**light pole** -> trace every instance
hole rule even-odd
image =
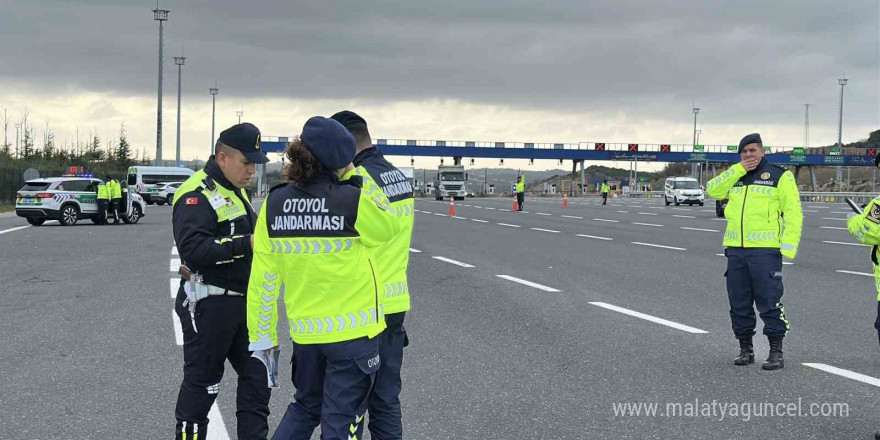
[[[697,144],[697,116],[700,112],[700,108],[693,107],[694,119],[693,142],[693,148],[694,152]],[[693,177],[696,173],[696,162],[692,166],[691,174]]]
[[[215,100],[219,90],[216,86],[213,88],[209,88],[209,92],[212,97],[212,120],[211,139],[211,143],[209,151],[209,158],[213,154],[214,146],[215,121]]]
[[[180,148],[181,150],[181,139],[180,135],[181,123],[181,100],[182,78],[182,67],[185,63],[185,57],[181,56],[182,57],[174,57],[174,62],[178,67],[178,82],[177,117],[176,149],[176,163],[179,167],[181,163]]]
[[[18,158],[19,154],[19,136],[21,124],[20,123],[16,123],[15,125],[16,129],[16,135],[15,154],[15,158]]]
[[[241,111],[236,111],[236,114],[238,118],[238,122],[240,125],[241,121],[241,117],[243,116],[243,110],[239,110]]]
[[[804,145],[805,151],[809,146],[809,109],[812,104],[805,103],[805,116],[804,139]]]
[[[839,112],[838,142],[837,146],[842,149],[842,130],[843,109],[844,87],[847,83],[848,80],[845,78],[838,79],[840,87]],[[842,167],[838,165],[837,172],[837,180],[839,185],[842,179]]]
[[[158,9],[158,0],[157,3],[157,9],[153,10],[154,14],[154,20],[159,21],[159,47],[158,70],[158,96],[157,125],[156,157],[155,161],[157,166],[162,165],[162,94],[163,72],[163,23],[168,20],[168,10]]]

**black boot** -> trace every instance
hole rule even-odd
[[[766,361],[762,366],[762,369],[767,370],[776,370],[784,367],[784,363],[782,345],[783,336],[779,335],[769,336],[768,337],[770,348],[769,356]]]
[[[880,440],[880,432],[876,432],[875,435],[875,440]]]
[[[743,366],[748,365],[754,363],[754,354],[752,341],[751,336],[747,338],[739,338],[740,346],[740,352],[738,356],[734,359],[734,364],[738,366]]]

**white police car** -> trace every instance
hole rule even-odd
[[[67,226],[76,224],[78,220],[88,218],[97,224],[97,186],[101,181],[100,179],[83,177],[55,177],[30,180],[17,192],[15,206],[17,215],[26,219],[31,225],[38,226],[49,220],[57,220],[63,225]],[[125,223],[137,223],[144,214],[144,201],[139,195],[126,193],[125,204],[122,219]]]
[[[159,205],[167,204],[171,205],[176,191],[184,182],[171,182],[169,183],[160,183],[156,185],[155,190],[151,196],[152,201]]]

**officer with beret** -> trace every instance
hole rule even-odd
[[[880,195],[865,206],[861,214],[852,213],[848,215],[847,225],[849,231],[860,243],[872,245],[871,256],[871,260],[873,264],[874,270],[875,287],[878,293],[877,297],[878,303],[878,314],[874,326],[880,336],[880,260],[878,250],[880,247]],[[880,155],[874,161],[875,167],[880,166]]]
[[[181,260],[181,285],[175,303],[175,310],[181,321],[184,338],[184,374],[175,411],[177,440],[202,440],[208,438],[208,412],[217,397],[227,358],[238,376],[237,399],[237,427],[239,439],[267,439],[270,392],[266,367],[248,351],[246,296],[252,260],[252,236],[257,218],[244,189],[255,175],[255,165],[269,162],[260,146],[260,131],[252,124],[242,123],[223,131],[216,142],[215,151],[204,167],[181,185],[174,196],[172,216],[174,237]]]
[[[346,110],[335,114],[331,117],[345,126],[352,134],[357,144],[357,153],[353,160],[359,175],[366,174],[380,187],[398,216],[402,231],[397,237],[386,245],[375,249],[374,258],[380,275],[379,292],[384,298],[387,329],[379,336],[381,364],[369,405],[369,430],[374,440],[397,440],[402,438],[402,428],[400,398],[403,351],[409,340],[403,324],[406,313],[410,308],[410,295],[407,278],[407,271],[414,218],[414,203],[412,187],[406,176],[389,162],[373,145],[366,121],[356,113]]]
[[[270,350],[278,346],[277,326],[278,314],[277,302],[282,286],[293,349],[293,381],[295,394],[273,436],[277,440],[308,440],[319,423],[323,440],[346,440],[361,438],[364,416],[377,371],[380,367],[379,336],[386,327],[383,299],[379,290],[381,280],[372,250],[390,243],[400,231],[400,222],[384,194],[369,177],[355,176],[352,162],[356,148],[353,136],[336,120],[314,116],[306,122],[299,138],[288,144],[285,154],[289,162],[286,183],[274,187],[264,203],[255,229],[254,258],[248,292],[248,325],[251,350]]]
[[[756,133],[745,136],[739,143],[741,161],[707,183],[707,194],[716,200],[730,199],[724,212],[727,224],[723,243],[727,260],[726,280],[733,331],[740,344],[740,353],[734,360],[735,365],[743,366],[754,362],[753,338],[756,322],[754,308],[756,307],[764,323],[764,333],[770,344],[770,353],[762,367],[765,371],[784,368],[782,342],[790,327],[781,299],[783,294],[782,257],[795,259],[801,234],[803,218],[797,185],[792,173],[786,169],[769,163],[764,156],[763,144],[760,135]]]

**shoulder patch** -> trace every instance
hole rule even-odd
[[[187,197],[185,200],[185,204],[188,205],[197,205],[198,203],[198,197]]]
[[[869,212],[866,217],[866,219],[877,224],[880,224],[880,205],[872,204]]]

